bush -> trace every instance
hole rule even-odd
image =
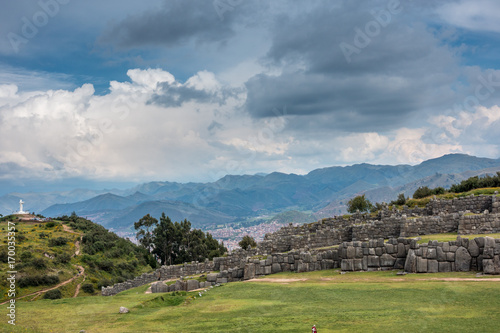
[[[86,283],[81,286],[81,287],[84,292],[91,294],[93,294],[95,290],[93,284],[89,283]]]
[[[391,205],[397,205],[401,206],[406,204],[407,199],[404,194],[405,193],[400,193],[397,198],[396,200],[390,202]]]
[[[104,259],[105,260],[98,261],[97,263],[97,267],[98,265],[99,269],[109,272],[113,270],[114,265],[112,261]]]
[[[366,199],[364,193],[363,195],[354,197],[354,198],[349,201],[347,205],[347,211],[350,213],[354,213],[359,210],[361,212],[371,211],[369,210],[373,207],[372,206],[371,202],[367,199]]]
[[[34,258],[31,263],[33,267],[35,267],[37,269],[42,269],[46,268],[46,261],[42,258]]]
[[[33,256],[31,252],[27,251],[23,252],[22,252],[20,257],[21,259],[21,261],[26,262],[30,260]]]
[[[58,289],[53,289],[55,290],[50,290],[45,293],[43,297],[43,299],[60,299],[62,298],[62,294],[60,290]]]
[[[238,244],[241,248],[246,250],[250,248],[258,246],[257,245],[257,244],[254,239],[254,238],[248,235],[245,235],[241,241]]]
[[[420,187],[414,192],[413,197],[415,199],[419,199],[427,197],[432,195],[433,193],[431,189],[426,186],[421,186],[423,187]]]
[[[63,246],[67,244],[68,240],[67,238],[61,237],[56,237],[58,238],[53,238],[49,239],[49,246],[53,247],[54,246]]]
[[[59,283],[60,281],[59,277],[56,275],[48,275],[42,276],[37,275],[33,276],[25,276],[18,279],[18,286],[21,288],[32,286],[49,285],[53,285]]]
[[[55,223],[56,222],[50,221],[46,223],[45,226],[47,228],[51,228],[55,226],[57,224]]]
[[[101,287],[105,287],[113,285],[113,281],[112,281],[109,279],[101,279],[98,284],[98,289],[101,289]]]
[[[64,264],[70,262],[71,258],[71,256],[70,255],[66,253],[61,253],[63,254],[58,254],[56,257],[57,262]]]

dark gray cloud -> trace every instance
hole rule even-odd
[[[245,16],[246,8],[255,5],[255,2],[237,1],[176,0],[175,0],[164,1],[163,6],[156,10],[149,10],[139,14],[132,15],[109,28],[99,40],[103,43],[109,43],[126,48],[140,47],[145,45],[166,46],[177,46],[186,42],[193,40],[197,43],[205,43],[222,42],[233,36],[235,23],[243,23]]]
[[[394,128],[407,120],[412,113],[448,107],[452,102],[455,94],[450,85],[458,78],[458,61],[453,50],[440,44],[439,39],[426,26],[414,19],[420,14],[414,12],[408,1],[401,1],[399,7],[391,13],[387,1],[360,2],[343,1],[335,3],[322,1],[317,7],[293,17],[281,15],[272,29],[272,45],[265,59],[272,66],[285,69],[281,75],[258,75],[247,81],[248,97],[245,108],[255,118],[275,116],[272,109],[286,104],[289,114],[301,116],[317,116],[317,126],[325,125],[354,131],[383,130]],[[346,57],[340,45],[348,45],[357,49]],[[307,121],[314,124],[314,118]]]
[[[236,96],[237,90],[230,88],[225,88],[223,87],[214,91],[202,90],[186,85],[181,85],[177,83],[173,85],[165,82],[159,84],[160,92],[153,95],[149,102],[167,107],[179,107],[188,102],[207,103],[217,103],[222,106],[230,96]]]

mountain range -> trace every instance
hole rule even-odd
[[[292,210],[313,213],[316,218],[341,214],[345,212],[345,204],[351,198],[364,192],[372,202],[387,202],[396,198],[402,192],[409,197],[420,186],[436,187],[441,186],[446,188],[474,175],[492,174],[500,170],[500,159],[489,159],[460,154],[451,154],[423,162],[418,165],[382,165],[360,164],[342,167],[331,167],[314,170],[305,175],[287,174],[276,172],[265,175],[228,175],[215,182],[201,183],[152,182],[141,184],[126,190],[77,190],[66,192],[36,193],[11,193],[0,197],[0,213],[9,214],[17,207],[21,198],[27,203],[26,208],[46,216],[68,215],[74,212],[115,230],[130,230],[131,225],[147,213],[159,218],[163,211],[176,222],[185,219],[190,220],[194,227],[204,227],[240,221],[263,216],[272,216],[279,213]]]

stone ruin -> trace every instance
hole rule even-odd
[[[473,239],[462,238],[463,235],[500,232],[500,197],[483,195],[448,200],[431,200],[427,207],[410,209],[405,206],[401,211],[384,209],[375,218],[369,215],[355,214],[351,216],[325,219],[306,225],[295,227],[291,225],[265,237],[264,241],[258,244],[257,248],[247,251],[239,249],[234,251],[226,257],[215,258],[211,261],[186,263],[181,265],[163,266],[152,273],[144,274],[132,280],[102,288],[102,296],[114,295],[122,291],[156,281],[152,286],[152,292],[187,291],[229,282],[246,280],[280,272],[304,272],[339,268],[343,271],[365,271],[398,269],[410,273],[425,273],[479,270],[485,274],[500,274],[500,239],[481,237]],[[421,235],[452,232],[460,235],[456,241],[448,242],[431,241],[425,244],[419,244],[416,237]],[[168,286],[161,281],[206,273],[207,282],[181,279]]]

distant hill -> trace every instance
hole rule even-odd
[[[215,182],[209,183],[150,182],[120,192],[100,193],[81,201],[71,201],[76,195],[60,194],[57,198],[52,194],[41,213],[47,216],[70,214],[74,211],[81,216],[86,216],[104,225],[118,229],[130,227],[131,223],[148,213],[158,216],[163,211],[175,220],[189,219],[195,227],[239,221],[264,215],[272,216],[284,211],[314,211],[315,217],[345,213],[345,202],[354,196],[365,192],[370,200],[377,202],[394,200],[399,192],[405,192],[408,197],[418,186],[445,187],[477,174],[491,173],[500,170],[500,160],[482,158],[461,154],[452,154],[429,160],[415,166],[407,165],[382,165],[360,164],[343,167],[331,167],[314,170],[305,175],[287,174],[276,172],[265,175],[228,175]],[[19,196],[11,197],[5,196],[0,198],[0,208],[13,205]],[[55,205],[47,204],[51,200]]]

